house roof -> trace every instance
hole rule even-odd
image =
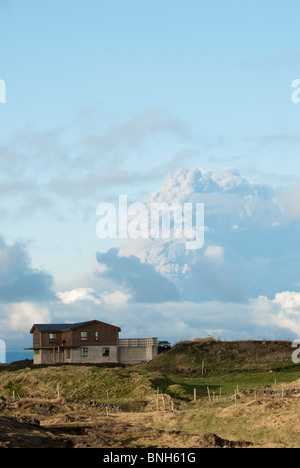
[[[122,330],[118,327],[95,320],[91,321],[89,321],[85,322],[68,324],[34,324],[31,329],[30,333],[33,333],[34,329],[36,329],[41,332],[50,332],[67,330],[71,330],[88,324],[97,323],[107,325],[111,327],[117,328],[120,332]]]

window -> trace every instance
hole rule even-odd
[[[99,339],[99,333],[97,330],[95,333],[95,341],[98,341]]]
[[[51,343],[55,343],[56,337],[56,335],[51,333],[49,335],[49,342]]]
[[[81,341],[87,341],[88,339],[88,333],[86,332],[81,332]]]
[[[102,348],[102,356],[105,357],[109,357],[110,353],[110,349],[106,347],[104,348]]]
[[[81,357],[87,357],[88,355],[88,348],[81,348]]]

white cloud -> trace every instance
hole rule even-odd
[[[219,246],[211,246],[207,247],[204,253],[204,256],[213,259],[218,260],[222,260],[224,257],[224,248]]]
[[[236,169],[230,168],[215,173],[202,169],[181,169],[168,176],[160,189],[144,198],[143,202],[150,208],[151,203],[205,203],[205,241],[203,250],[187,251],[182,240],[168,239],[127,240],[118,248],[113,260],[109,254],[104,255],[107,271],[98,277],[115,281],[114,289],[122,283],[124,293],[135,291],[132,295],[132,301],[149,301],[149,287],[145,288],[145,284],[150,284],[146,277],[147,270],[145,266],[150,265],[163,277],[167,278],[179,293],[178,300],[205,301],[245,302],[251,298],[265,295],[271,297],[279,290],[288,290],[295,282],[295,274],[298,268],[297,254],[298,238],[290,236],[292,232],[290,226],[284,222],[281,208],[277,204],[274,191],[271,187],[244,179]],[[163,295],[163,301],[175,300],[175,290],[169,287],[171,294]],[[127,269],[120,275],[121,258]],[[119,263],[108,271],[109,264],[113,261]],[[134,257],[140,261],[143,267],[136,260],[136,265],[133,269]],[[289,244],[283,240],[290,235]],[[134,271],[139,265],[139,276]]]
[[[98,293],[95,289],[91,288],[76,288],[76,289],[68,291],[63,292],[59,292],[55,295],[62,301],[63,304],[71,304],[80,301],[91,301],[100,306],[101,302],[101,301],[100,297]]]
[[[288,219],[300,219],[300,186],[296,186],[291,189],[287,190],[281,189],[277,191],[276,196],[278,203],[282,210],[284,217]]]
[[[300,337],[300,292],[294,292],[286,291],[281,293],[276,294],[274,299],[270,299],[264,296],[260,296],[256,301],[253,301],[254,307],[254,316],[256,321],[264,327],[268,327],[269,326],[290,331],[295,336]]]
[[[117,145],[123,144],[133,147],[139,146],[143,143],[150,137],[159,134],[168,134],[186,136],[188,132],[186,124],[185,124],[162,108],[158,107],[152,107],[133,117],[126,122],[118,126],[111,127],[103,136],[93,135],[86,138],[86,143],[91,147],[108,150],[112,149]]]
[[[172,340],[189,339],[210,334],[230,339],[267,337],[272,338],[287,337],[291,334],[300,336],[300,293],[290,292],[299,281],[298,231],[288,223],[274,197],[274,190],[262,184],[254,184],[242,178],[236,170],[227,169],[218,173],[195,169],[189,170],[182,169],[169,176],[159,191],[146,196],[145,203],[160,202],[205,202],[206,239],[203,250],[186,251],[183,241],[171,239],[126,241],[119,247],[97,254],[97,266],[94,277],[75,284],[93,287],[62,288],[56,295],[57,300],[51,302],[51,317],[48,309],[38,305],[23,307],[32,302],[20,296],[20,308],[14,304],[5,310],[0,308],[1,323],[8,329],[22,329],[24,321],[27,333],[34,321],[54,321],[73,322],[96,319],[116,324],[122,328],[124,336],[136,336],[151,335]],[[38,272],[28,267],[28,261],[18,248],[8,251],[4,246],[0,262],[3,266],[1,275],[16,278],[23,258],[24,269],[35,280]]]
[[[58,292],[56,295],[59,300],[65,305],[74,304],[78,302],[85,301],[91,302],[92,304],[99,305],[121,306],[127,304],[131,297],[130,294],[126,293],[123,291],[119,290],[108,293],[109,292],[100,292],[92,288],[78,288],[68,291],[62,292]]]
[[[298,292],[291,292],[287,291],[280,293],[276,294],[275,298],[272,302],[279,305],[287,314],[291,315],[295,315],[297,316],[300,312],[300,293]]]
[[[115,306],[121,306],[127,304],[131,297],[129,294],[125,294],[124,292],[120,291],[116,291],[109,294],[104,295],[103,298],[103,302],[108,305]]]
[[[38,305],[26,302],[16,303],[5,305],[1,307],[2,311],[1,328],[5,330],[17,332],[29,332],[33,324],[38,323],[51,323],[51,315],[49,309]]]

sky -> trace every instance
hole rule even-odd
[[[300,78],[299,22],[300,4],[295,0],[280,1],[198,0],[75,0],[71,1],[0,0],[0,79],[6,83],[6,103],[0,103],[0,338],[6,341],[9,354],[23,356],[22,349],[31,345],[30,329],[33,323],[70,322],[98,319],[121,326],[123,337],[157,336],[172,342],[210,335],[228,339],[263,338],[299,338],[300,280],[298,245],[300,225],[300,105],[292,101],[292,82]],[[129,202],[205,203],[205,241],[202,249],[188,253],[181,242],[173,239],[155,240],[99,239],[96,232],[98,204],[117,203],[120,194],[127,194]]]

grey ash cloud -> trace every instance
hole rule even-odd
[[[133,255],[127,257],[118,255],[118,249],[110,249],[107,253],[97,253],[97,261],[106,266],[106,271],[100,274],[103,278],[111,280],[115,283],[128,289],[134,302],[147,303],[160,303],[179,300],[179,294],[175,285],[169,279],[157,272],[153,265],[146,263],[142,263],[140,259]]]
[[[16,303],[25,301],[36,302],[42,302],[51,300],[55,298],[53,290],[53,279],[51,275],[38,269],[32,268],[30,258],[24,245],[20,243],[16,243],[12,245],[7,245],[4,240],[0,236],[0,302],[5,303]]]

